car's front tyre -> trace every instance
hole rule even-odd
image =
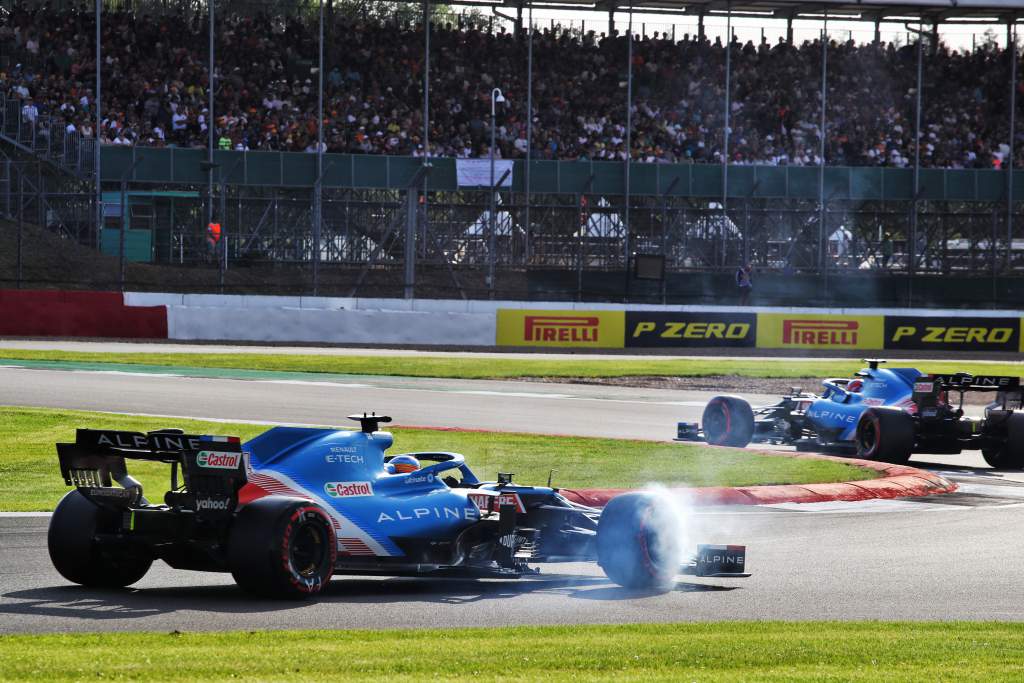
[[[233,523],[228,544],[228,567],[239,586],[252,593],[270,598],[301,599],[311,597],[323,591],[332,577],[337,555],[337,540],[330,518],[323,508],[308,500],[270,495],[249,503],[239,511]]]
[[[683,522],[670,502],[653,493],[637,492],[614,497],[603,510],[599,521],[597,537],[598,563],[610,579],[621,586],[632,589],[655,590],[670,590],[680,570],[682,555],[681,535]]]
[[[750,443],[754,432],[754,416],[750,404],[745,400],[736,396],[723,395],[713,397],[705,407],[702,417],[702,427],[707,444],[736,447],[744,447]]]

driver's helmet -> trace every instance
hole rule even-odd
[[[395,474],[400,474],[414,472],[420,468],[420,463],[418,459],[410,455],[398,455],[391,459],[388,464],[392,466]]]
[[[853,379],[847,384],[846,389],[849,392],[854,393],[858,393],[862,391],[863,387],[863,381],[860,379]]]

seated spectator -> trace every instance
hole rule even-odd
[[[655,163],[720,163],[817,166],[824,161],[833,165],[910,166],[915,160],[916,48],[834,41],[828,44],[827,130],[820,130],[821,43],[720,42],[685,35],[675,42],[666,34],[634,38],[631,128],[627,136],[624,70],[628,45],[624,36],[545,29],[534,33],[533,112],[526,112],[526,37],[508,32],[432,25],[428,145],[424,141],[422,27],[346,19],[340,13],[327,27],[327,35],[346,38],[326,41],[323,149],[328,152],[488,158],[490,154],[490,92],[500,86],[508,100],[497,110],[496,158],[577,159]],[[106,144],[205,147],[208,143],[207,32],[203,16],[156,16],[110,11],[104,13],[103,124],[98,133]],[[218,18],[214,142],[220,149],[317,151],[316,21],[268,16],[227,14]],[[1001,168],[1010,156],[1007,121],[1009,66],[1006,52],[988,43],[960,53],[939,44],[924,60],[921,165],[938,168]],[[0,90],[20,101],[21,121],[33,125],[40,121],[92,136],[94,69],[92,11],[20,7],[0,16],[0,38],[15,67],[0,75]],[[730,141],[723,150],[725,49],[731,50]],[[527,140],[527,117],[532,118],[532,140]],[[1019,139],[1012,158],[1022,158]]]

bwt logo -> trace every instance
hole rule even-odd
[[[524,321],[524,340],[542,342],[583,342],[594,343],[598,342],[599,324],[599,318],[595,316],[525,316]]]
[[[856,346],[858,339],[859,322],[854,320],[783,320],[783,344]]]

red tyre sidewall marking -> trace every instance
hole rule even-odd
[[[314,506],[306,506],[295,510],[286,524],[282,537],[281,555],[282,567],[292,586],[301,592],[308,593],[317,593],[321,591],[326,581],[317,576],[309,580],[305,580],[295,571],[291,564],[289,551],[293,533],[298,523],[309,517],[319,518],[327,530],[327,542],[329,565],[329,571],[325,579],[329,580],[336,562],[337,550],[337,543],[331,522],[320,509]]]
[[[866,454],[872,457],[876,455],[880,447],[880,438],[881,434],[880,425],[880,421],[877,415],[873,414],[869,416],[869,421],[871,422],[874,432],[874,441],[871,450]]]
[[[718,405],[725,419],[725,429],[721,436],[713,445],[721,445],[729,440],[731,432],[731,414],[728,405],[725,401],[719,401]]]
[[[637,535],[637,541],[642,553],[643,564],[649,576],[654,577],[656,573],[647,540],[646,528],[648,520],[652,512],[652,507],[648,506],[645,511],[641,519]]]

